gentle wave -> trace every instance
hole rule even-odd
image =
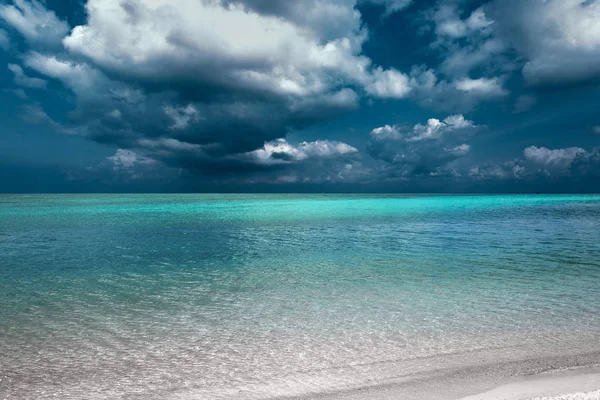
[[[433,367],[453,368],[475,362],[489,363],[600,351],[600,196],[460,196],[456,197],[382,196],[161,196],[4,196],[0,203],[0,394],[17,398],[186,398],[269,398],[383,383]]]

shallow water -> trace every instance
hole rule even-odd
[[[391,379],[411,360],[428,360],[427,365],[462,353],[493,362],[500,353],[520,357],[600,350],[600,196],[409,196],[261,195],[0,195],[0,398],[265,398],[371,384],[387,373]]]

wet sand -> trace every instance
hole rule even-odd
[[[460,400],[518,400],[522,399],[541,400],[596,400],[600,399],[600,369],[583,369],[585,370],[549,373],[538,376],[531,376],[518,379],[514,382],[503,385],[486,392],[466,397]]]
[[[441,370],[423,376],[399,377],[398,382],[384,385],[341,392],[300,397],[294,398],[298,400],[469,400],[600,400],[600,353],[591,353],[566,357],[551,357],[540,359],[481,366],[455,370]]]

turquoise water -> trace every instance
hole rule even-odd
[[[199,399],[265,398],[359,386],[391,379],[417,360],[429,360],[418,368],[441,365],[450,357],[495,361],[500,353],[505,359],[600,350],[600,196],[453,196],[210,195],[2,195],[0,205],[0,398],[56,398]]]

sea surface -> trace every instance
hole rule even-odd
[[[600,351],[600,195],[449,196],[317,195],[213,195],[0,195],[0,399],[260,399],[329,391],[377,384],[438,368]]]

